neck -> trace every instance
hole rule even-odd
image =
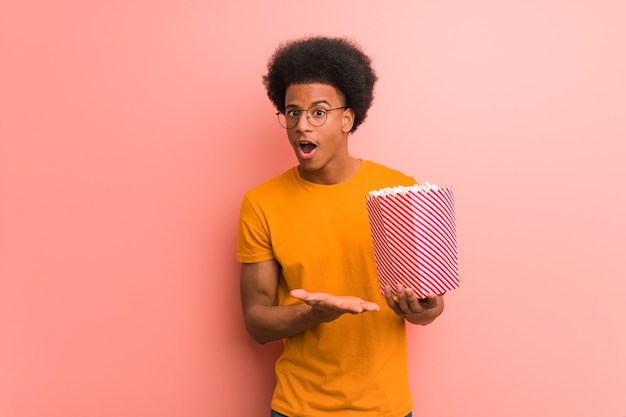
[[[360,159],[349,157],[349,159],[338,168],[333,170],[330,166],[323,169],[315,171],[309,171],[303,170],[301,166],[297,167],[301,178],[310,182],[322,185],[334,185],[346,181],[356,174],[360,167],[362,162]]]

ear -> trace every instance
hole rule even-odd
[[[348,133],[351,131],[354,124],[355,116],[353,109],[349,108],[344,110],[341,121],[342,121],[342,130],[344,133]]]

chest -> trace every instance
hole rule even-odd
[[[372,245],[366,206],[364,196],[343,196],[321,199],[303,198],[293,202],[289,208],[281,209],[269,225],[274,254],[285,272],[302,273],[302,271],[323,270],[339,262],[348,263],[361,258],[370,256],[372,252]]]

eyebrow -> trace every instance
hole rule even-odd
[[[326,100],[322,99],[323,100],[318,100],[313,102],[309,107],[312,107],[321,104],[326,104],[330,107],[330,103]],[[288,104],[290,105],[286,105],[285,108],[289,108],[298,109],[299,107],[293,104]]]

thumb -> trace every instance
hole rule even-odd
[[[291,296],[300,300],[305,301],[310,297],[310,293],[307,291],[303,289],[295,289],[290,292]]]

